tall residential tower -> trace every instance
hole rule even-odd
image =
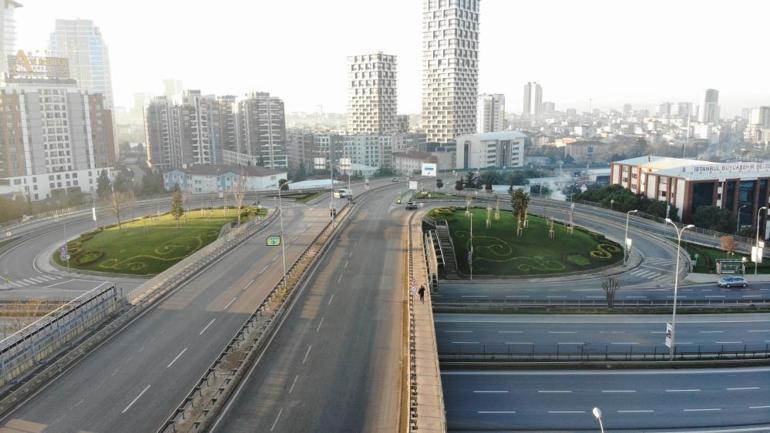
[[[704,103],[701,114],[701,122],[706,123],[715,124],[719,123],[720,114],[719,103],[719,91],[715,89],[707,89],[705,93]]]
[[[457,136],[475,133],[476,127],[478,88],[479,16],[480,0],[423,0],[423,72],[422,125],[429,143],[449,144],[454,143]]]
[[[526,117],[536,117],[541,113],[542,105],[542,86],[536,82],[529,82],[524,86],[523,109],[523,115]]]
[[[357,55],[349,58],[349,85],[348,132],[352,134],[372,134],[381,135],[394,133],[397,128],[397,90],[396,57],[379,52],[374,54]]]
[[[505,108],[505,96],[502,94],[481,94],[478,99],[477,132],[480,133],[503,131]]]

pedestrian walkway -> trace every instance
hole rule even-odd
[[[420,302],[419,295],[409,291],[410,303],[412,307],[414,326],[414,354],[412,372],[410,372],[410,386],[416,382],[416,387],[413,386],[412,395],[416,394],[416,400],[410,402],[410,411],[413,415],[409,431],[418,432],[445,433],[446,429],[445,411],[443,397],[443,391],[439,367],[438,354],[430,294],[430,283],[428,279],[427,264],[420,224],[412,224],[412,239],[413,265],[412,274],[416,287],[424,286],[426,288],[424,300]]]
[[[39,274],[34,277],[29,277],[24,279],[7,281],[3,280],[0,280],[0,290],[6,290],[14,288],[32,287],[47,286],[62,280],[64,277],[46,274]]]

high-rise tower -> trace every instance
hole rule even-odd
[[[423,0],[423,73],[422,124],[428,143],[452,144],[458,135],[471,134],[476,130],[478,87],[479,17],[480,0]]]
[[[352,134],[375,134],[380,135],[393,133],[397,128],[397,90],[396,57],[379,52],[374,54],[357,55],[349,58],[349,85],[348,132]]]

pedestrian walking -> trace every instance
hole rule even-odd
[[[421,285],[419,291],[418,291],[421,303],[422,302],[424,302],[425,289],[424,285]]]

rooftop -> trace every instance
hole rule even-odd
[[[176,169],[179,171],[194,175],[209,175],[216,176],[227,173],[242,173],[248,176],[256,176],[260,177],[265,176],[271,176],[286,173],[286,171],[280,171],[262,167],[248,166],[213,165],[194,165],[185,169]]]
[[[524,139],[528,136],[520,132],[514,131],[502,131],[498,132],[492,132],[476,134],[465,135],[460,137],[478,137],[481,141],[504,140]]]

